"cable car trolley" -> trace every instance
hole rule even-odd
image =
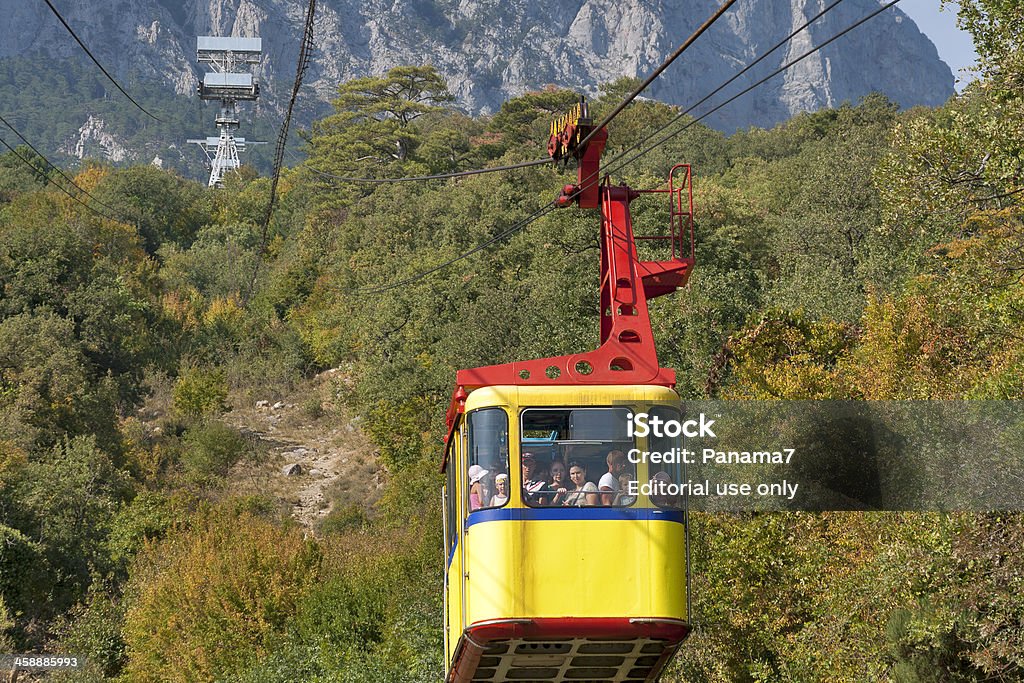
[[[641,485],[685,482],[681,464],[646,463],[635,454],[679,448],[678,437],[632,437],[631,416],[643,412],[667,420],[681,420],[674,371],[659,367],[646,302],[685,285],[695,264],[691,167],[677,164],[669,173],[667,188],[639,191],[600,178],[600,159],[607,137],[606,129],[595,129],[584,101],[552,125],[548,151],[554,160],[578,164],[578,183],[564,187],[557,203],[601,210],[600,346],[590,352],[460,370],[448,410],[443,469],[447,476],[443,492],[445,547],[444,618],[446,681],[654,681],[690,631],[686,505],[683,497],[656,494],[667,487]],[[645,193],[665,193],[670,201],[669,224],[656,235],[634,235],[629,204]],[[640,260],[637,243],[644,245],[643,253],[663,260]]]

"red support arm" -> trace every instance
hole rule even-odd
[[[678,165],[670,171],[668,189],[647,191],[668,193],[671,205],[668,235],[634,236],[629,204],[642,193],[626,187],[598,183],[600,157],[608,135],[603,128],[581,149],[575,144],[590,132],[585,106],[581,104],[560,130],[553,129],[548,149],[556,160],[572,154],[579,162],[578,185],[565,187],[558,201],[563,206],[576,202],[581,208],[600,207],[602,217],[601,234],[600,346],[588,352],[460,370],[457,374],[456,387],[446,416],[450,436],[469,392],[480,387],[494,385],[573,385],[652,384],[673,387],[675,383],[675,371],[659,367],[649,316],[647,300],[670,293],[685,285],[694,266],[691,170],[688,165]],[[667,241],[670,246],[670,258],[659,261],[640,261],[636,245],[637,240]],[[675,175],[681,169],[685,170],[681,185],[677,189]]]

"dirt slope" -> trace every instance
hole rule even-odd
[[[223,416],[224,421],[255,441],[261,456],[255,461],[242,462],[231,471],[231,485],[235,493],[257,493],[274,497],[300,523],[315,533],[319,522],[335,508],[357,506],[369,513],[382,488],[384,472],[379,468],[375,449],[351,417],[346,414],[336,399],[341,374],[335,370],[328,370],[281,398],[234,402],[238,407]]]

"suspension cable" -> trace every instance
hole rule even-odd
[[[269,200],[261,222],[261,240],[249,285],[246,301],[250,300],[254,292],[261,262],[266,249],[269,228],[277,197],[277,188],[283,163],[283,159],[293,111],[313,47],[313,37],[316,0],[309,0],[299,52],[296,72],[288,108],[276,141],[275,153]]]
[[[709,28],[734,4],[735,0],[727,0],[682,44],[639,86],[597,124],[585,138],[577,145],[583,147],[595,134],[609,123],[631,102],[644,90],[677,58],[691,46],[693,42]]]
[[[152,114],[134,99],[102,65],[55,7],[50,0],[43,0],[60,22],[74,39],[86,53],[93,62],[101,71],[117,88],[123,94],[141,111],[151,118],[160,122],[164,122],[160,118]]]
[[[55,171],[66,181],[91,200],[113,212],[117,210],[104,203],[79,185],[60,168],[49,160],[10,123],[2,116],[0,116],[0,122],[9,128],[28,147],[51,168]]]
[[[653,131],[640,140],[613,156],[606,164],[610,166],[620,160],[631,151],[636,149],[689,114],[702,104],[722,91],[739,78],[791,40],[797,35],[844,1],[845,0],[835,0],[817,14],[809,19],[738,72],[718,86],[700,100],[675,116],[672,120]]]
[[[825,47],[900,1],[892,0],[889,3],[872,12],[823,43],[792,60],[746,89],[722,103],[685,126],[621,163],[607,173],[619,170],[728,104]],[[474,254],[499,240],[523,229],[533,222],[548,214],[555,206],[556,202],[552,201],[498,235],[462,254],[417,275],[380,288],[355,290],[358,292],[370,294],[379,293],[410,284],[430,275]],[[843,0],[835,0],[834,2],[752,63],[736,75],[725,82],[700,101],[640,142],[640,144],[668,128],[689,111],[721,91],[737,78],[777,49],[783,44],[840,3]],[[629,149],[612,159],[611,164],[620,159]],[[630,150],[639,145],[635,144]]]
[[[761,85],[777,75],[788,69],[855,29],[884,11],[897,4],[901,0],[892,0],[849,26],[820,45],[811,49],[780,67],[767,76],[735,95],[724,101],[676,131],[669,134],[627,160],[623,161],[616,168],[606,171],[610,173],[615,172],[673,138],[710,115]],[[665,130],[682,116],[680,115],[664,126],[660,130]]]
[[[59,190],[76,202],[80,204],[93,213],[101,217],[115,222],[132,224],[132,222],[113,217],[91,206],[73,194],[61,185],[55,182],[49,177],[43,174],[43,178],[47,184],[51,185]],[[16,156],[20,161],[34,172],[39,173],[40,169],[34,165],[13,147],[2,138],[0,138],[0,143]]]

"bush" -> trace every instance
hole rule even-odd
[[[85,670],[67,678],[79,682],[83,679],[102,681],[119,673],[125,662],[125,644],[121,632],[124,616],[123,606],[112,596],[113,589],[98,582],[90,590],[87,600],[70,611],[68,617],[63,617],[58,621],[57,631],[62,633],[61,652],[85,657],[86,661]]]
[[[48,569],[41,545],[34,542],[16,529],[0,524],[0,652],[9,652],[14,650],[3,646],[6,641],[17,637],[15,628],[18,624],[13,618],[23,612],[31,610],[38,594],[45,589],[45,583],[40,576]],[[5,635],[10,631],[12,636]]]
[[[321,554],[319,547],[296,527],[282,528],[266,520],[248,514],[234,515],[227,504],[202,513],[192,529],[175,532],[141,553],[128,584],[124,635],[129,659],[123,677],[126,683],[149,681],[208,681],[235,678],[239,670],[250,667],[285,631],[307,589],[319,581]]]
[[[56,612],[63,611],[80,600],[97,572],[104,573],[111,568],[105,541],[120,504],[131,495],[130,478],[116,467],[109,455],[98,447],[94,437],[76,437],[57,446],[41,461],[28,463],[18,487],[19,514],[25,515],[19,527],[40,549],[45,561],[42,565],[29,565],[35,580],[50,582],[32,595],[30,610]],[[39,595],[46,595],[48,599],[40,600]]]
[[[109,535],[106,542],[109,557],[120,570],[124,570],[146,543],[163,537],[176,521],[184,515],[185,503],[184,499],[174,499],[160,493],[144,490],[134,497],[130,504],[123,505],[112,521]]]
[[[350,504],[333,509],[320,523],[320,533],[325,534],[333,534],[348,530],[365,528],[369,522],[365,512],[359,505]]]
[[[173,405],[176,411],[189,418],[198,418],[204,416],[221,414],[227,410],[228,385],[223,370],[211,369],[191,368],[182,373],[173,387]]]
[[[198,423],[186,431],[184,438],[184,450],[181,461],[187,473],[201,478],[220,477],[225,476],[232,465],[238,461],[247,448],[246,440],[234,429],[215,419]]]
[[[13,639],[8,635],[8,631],[14,627],[16,623],[11,617],[7,609],[2,595],[0,595],[0,652],[11,652],[15,651],[15,644]]]
[[[289,636],[237,680],[249,683],[299,683],[303,681],[343,681],[347,683],[423,683],[440,680],[442,642],[438,564],[439,525],[417,522],[399,528],[350,531],[325,540],[324,579],[306,593],[289,625]],[[425,509],[414,510],[413,518],[431,517]]]

